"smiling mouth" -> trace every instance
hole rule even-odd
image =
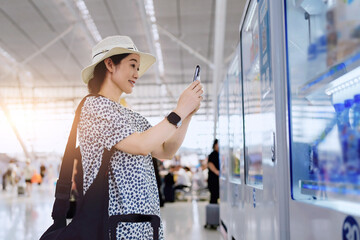
[[[129,80],[129,81],[132,85],[134,88],[135,85],[135,81]]]

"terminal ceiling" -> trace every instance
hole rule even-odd
[[[0,15],[0,94],[2,106],[17,103],[29,103],[33,104],[55,102],[59,103],[74,102],[74,106],[88,92],[80,77],[80,70],[90,63],[91,48],[100,39],[112,35],[128,35],[133,39],[139,50],[152,53],[157,57],[158,61],[139,81],[132,94],[123,97],[130,107],[146,116],[162,116],[175,107],[176,101],[181,92],[191,81],[194,69],[197,64],[202,66],[201,77],[205,90],[205,99],[199,112],[199,116],[213,116],[213,92],[214,51],[215,35],[220,33],[216,28],[216,21],[222,21],[225,26],[223,33],[223,61],[219,68],[223,71],[230,62],[239,40],[239,26],[246,0],[204,0],[61,0],[1,0]],[[225,6],[226,16],[216,18],[216,10],[219,5]]]

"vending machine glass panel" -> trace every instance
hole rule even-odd
[[[360,200],[360,13],[359,15],[360,1],[352,0],[335,0],[331,1],[315,0],[286,0],[286,34],[288,77],[288,96],[290,136],[292,192],[292,199],[301,200],[334,208],[341,208],[350,204],[359,204]],[[355,209],[360,209],[358,205]]]
[[[259,30],[258,5],[257,1],[253,0],[249,5],[241,32],[242,75],[244,95],[244,146],[245,168],[245,178],[246,184],[262,189],[263,181],[263,151],[262,140],[263,134],[262,127],[261,96],[260,71],[259,52]]]
[[[240,78],[240,45],[238,45],[235,56],[231,64],[227,74],[229,101],[229,149],[231,166],[231,180],[235,182],[240,183],[241,168],[243,169],[244,158],[243,141],[243,129],[242,106],[242,88]]]
[[[218,97],[218,125],[219,147],[220,170],[220,178],[224,180],[228,178],[228,169],[229,147],[229,126],[228,105],[229,107],[228,100],[228,82],[225,78],[225,80],[222,87]]]

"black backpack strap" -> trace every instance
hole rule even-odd
[[[129,222],[133,223],[144,222],[150,222],[153,229],[153,238],[154,240],[158,240],[159,238],[160,217],[156,215],[152,215],[134,214],[129,214],[125,215],[114,215],[109,217],[109,223],[111,240],[116,239],[116,232],[117,224],[120,222]]]
[[[79,149],[76,149],[77,129],[78,124],[80,120],[81,111],[87,97],[92,96],[101,96],[97,94],[90,94],[85,97],[81,101],[77,108],[72,126],[64,154],[62,162],[58,181],[57,181],[55,193],[55,201],[53,206],[52,217],[55,221],[60,221],[65,223],[66,219],[66,215],[69,205],[69,200],[71,191],[72,183],[72,178],[74,162],[75,158],[79,157]]]

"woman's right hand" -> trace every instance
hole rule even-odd
[[[175,112],[182,118],[180,119],[184,119],[192,112],[199,107],[200,103],[203,99],[202,95],[203,93],[203,87],[199,80],[197,80],[193,82],[183,91],[178,100],[177,106],[174,111]]]

